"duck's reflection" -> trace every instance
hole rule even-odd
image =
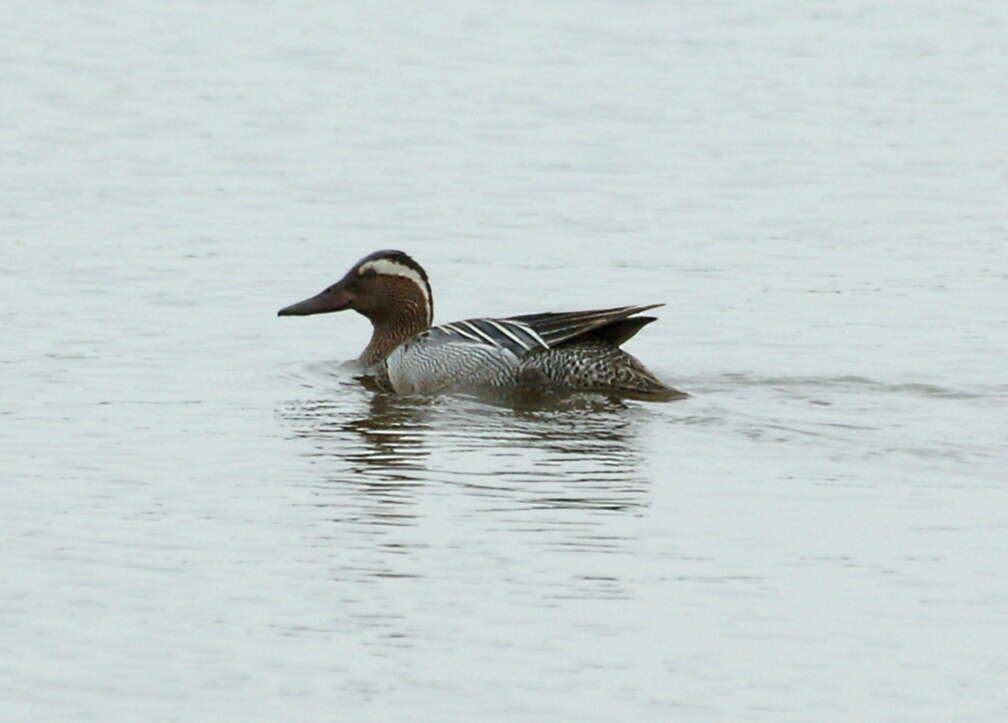
[[[649,487],[643,475],[638,429],[646,413],[615,401],[582,397],[506,406],[473,399],[411,398],[379,393],[364,398],[303,400],[286,404],[280,413],[297,436],[313,441],[311,454],[326,486],[343,485],[372,499],[383,513],[374,522],[404,524],[415,515],[409,509],[421,494],[465,493],[496,504],[485,511],[574,508],[613,512],[639,510],[647,505]]]
[[[369,398],[367,415],[348,419],[348,414],[360,409],[359,400],[342,398],[298,400],[287,403],[279,411],[280,416],[291,425],[295,436],[312,441],[312,450],[307,454],[320,472],[313,484],[319,489],[320,505],[332,507],[341,521],[379,525],[409,525],[415,518],[416,487],[424,485],[427,452],[423,440],[425,432],[423,402],[379,394]]]
[[[426,420],[430,413],[430,400],[405,398],[385,394],[376,394],[369,400],[367,414],[339,424],[341,431],[349,436],[357,435],[357,443],[345,451],[343,458],[353,463],[356,473],[386,482],[401,481],[416,484],[422,482],[426,459],[429,454],[424,442],[428,427]]]
[[[487,562],[477,551],[494,556],[530,544],[541,555],[560,556],[554,561],[562,579],[543,582],[543,595],[606,598],[629,595],[613,555],[635,554],[639,519],[650,502],[650,483],[644,471],[641,431],[651,417],[647,409],[602,399],[565,399],[561,403],[510,405],[489,404],[484,400],[452,398],[422,399],[352,392],[286,403],[278,412],[297,437],[310,442],[310,451],[304,452],[316,472],[309,477],[319,506],[330,523],[313,544],[333,552],[332,577],[374,584],[391,579],[446,575],[446,569],[477,570]],[[511,573],[519,580],[530,573],[526,564],[516,561]]]

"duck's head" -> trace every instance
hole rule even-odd
[[[370,319],[375,326],[400,322],[407,319],[424,328],[430,327],[433,315],[433,299],[427,275],[423,268],[406,253],[396,250],[381,250],[362,258],[338,281],[314,296],[279,310],[277,316],[293,316],[308,315],[353,309]]]

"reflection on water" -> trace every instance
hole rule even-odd
[[[636,535],[636,520],[649,503],[649,486],[642,468],[643,455],[638,437],[646,410],[600,399],[578,398],[516,408],[461,398],[417,399],[345,389],[337,394],[287,402],[277,412],[298,439],[311,443],[305,454],[315,472],[310,482],[327,519],[338,527],[327,532],[328,542],[397,556],[394,565],[374,560],[367,566],[333,572],[338,575],[424,576],[425,564],[409,555],[429,547],[430,540],[409,528],[436,536],[467,528],[466,544],[508,549],[517,543],[556,552],[628,554]],[[554,595],[608,597],[626,594],[619,575],[585,573],[564,582]]]
[[[582,507],[612,510],[631,509],[645,505],[645,485],[639,469],[642,457],[635,440],[639,411],[616,402],[577,398],[546,406],[515,408],[490,405],[477,400],[453,398],[411,398],[377,393],[368,400],[339,398],[298,400],[287,403],[278,411],[297,437],[312,441],[312,451],[307,453],[317,465],[328,458],[332,464],[322,464],[322,481],[361,485],[377,493],[414,488],[433,483],[454,486],[474,494],[497,493],[522,502],[521,507]]]
[[[415,492],[412,488],[423,483],[426,451],[422,438],[422,406],[380,395],[370,399],[368,416],[348,419],[346,398],[301,400],[287,404],[279,410],[280,416],[290,424],[296,436],[312,442],[312,449],[307,454],[319,475],[309,483],[318,487],[320,496],[327,498],[332,494],[344,499],[349,493],[355,504],[350,505],[325,502],[319,503],[340,510],[339,522],[363,522],[375,525],[408,525],[415,516],[413,511]]]

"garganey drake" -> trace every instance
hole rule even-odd
[[[478,318],[433,326],[433,296],[426,271],[402,250],[380,250],[361,259],[341,279],[313,297],[281,309],[277,316],[299,316],[353,309],[368,318],[374,327],[371,340],[356,361],[372,375],[380,388],[403,394],[429,394],[487,389],[500,391],[542,388],[572,391],[590,391],[660,402],[689,396],[662,383],[634,357],[618,348],[656,317],[636,315],[663,304],[560,313],[543,313],[501,318]]]

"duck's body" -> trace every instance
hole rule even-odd
[[[314,297],[280,310],[279,315],[305,315],[353,308],[371,319],[374,329],[373,337],[357,361],[374,375],[380,386],[402,394],[428,394],[486,389],[504,390],[540,388],[598,392],[658,400],[682,399],[685,394],[663,384],[636,359],[618,347],[655,318],[635,315],[661,304],[579,312],[538,314],[494,319],[472,319],[431,327],[432,295],[426,273],[414,260],[401,251],[379,251],[360,260],[340,281]]]

